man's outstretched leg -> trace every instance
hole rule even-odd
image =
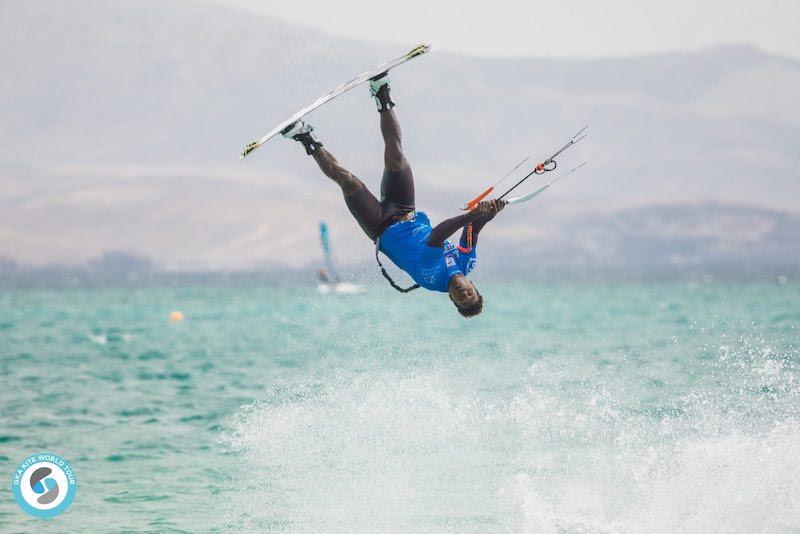
[[[402,147],[401,131],[400,126],[394,111],[390,109],[379,114],[380,118],[380,126],[385,145],[384,156],[384,163],[386,169],[393,172],[401,171],[411,167],[405,156]]]
[[[320,148],[311,155],[325,175],[338,184],[346,198],[357,193],[361,189],[366,186],[354,175],[340,164],[333,155],[324,148]]]
[[[293,139],[303,144],[307,154],[312,156],[324,174],[340,186],[344,195],[349,196],[355,193],[365,185],[354,175],[340,164],[332,154],[326,150],[313,132],[313,126],[300,120],[296,122],[281,133],[284,137]]]
[[[414,210],[414,188],[413,175],[410,165],[403,152],[401,130],[399,122],[393,109],[396,105],[391,99],[388,73],[383,73],[370,81],[370,94],[374,97],[380,117],[380,126],[385,145],[384,156],[385,167],[381,187],[381,195],[385,210],[392,212],[406,212]]]
[[[307,154],[312,156],[324,174],[338,185],[341,189],[348,207],[351,213],[367,235],[374,240],[380,231],[383,213],[383,207],[375,197],[355,175],[341,165],[332,154],[325,149],[313,132],[313,127],[302,121],[298,121],[282,132],[283,136],[299,142],[304,146]]]

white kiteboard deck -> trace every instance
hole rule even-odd
[[[383,72],[387,71],[429,51],[431,47],[426,44],[420,44],[402,56],[366,71],[349,81],[339,86],[279,124],[267,134],[247,145],[242,152],[240,160],[244,158],[254,150],[304,116],[353,88]]]

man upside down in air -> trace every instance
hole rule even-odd
[[[370,90],[379,110],[381,132],[385,143],[384,162],[385,166],[381,184],[381,201],[377,199],[356,176],[342,166],[314,135],[312,126],[302,121],[295,122],[282,132],[283,136],[302,143],[308,155],[312,155],[322,172],[341,187],[348,208],[362,229],[397,266],[408,274],[420,286],[433,291],[447,292],[461,315],[468,318],[482,312],[483,299],[471,281],[466,277],[475,266],[477,238],[481,230],[505,205],[505,201],[488,201],[479,203],[474,210],[446,220],[432,228],[428,216],[415,208],[414,183],[411,167],[402,150],[400,125],[392,108],[396,105],[391,99],[388,72],[371,79]],[[462,228],[459,246],[452,244],[447,238]]]

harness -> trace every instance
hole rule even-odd
[[[414,290],[419,288],[420,286],[416,283],[406,288],[403,288],[396,284],[386,270],[379,258],[380,237],[377,237],[375,243],[375,257],[382,274],[394,289],[402,293],[407,293]]]

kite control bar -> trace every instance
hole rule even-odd
[[[521,203],[528,201],[542,193],[552,185],[576,171],[588,163],[588,161],[584,161],[584,162],[565,173],[552,180],[543,186],[537,189],[517,197],[507,199],[505,202],[510,205]]]
[[[497,199],[502,199],[515,189],[531,176],[535,174],[539,175],[556,169],[557,165],[556,158],[569,148],[580,141],[585,138],[588,134],[584,133],[588,127],[587,125],[576,133],[567,143],[551,156],[542,162],[538,163],[531,172],[526,175],[515,184]],[[529,155],[520,162],[505,175],[493,185],[488,188],[479,195],[462,206],[461,210],[472,210],[501,183],[532,156]],[[570,171],[566,174],[569,174],[584,165],[583,164]],[[561,177],[551,182],[551,184],[561,178]],[[518,203],[524,200],[517,200]]]
[[[518,163],[500,179],[493,185],[488,188],[478,196],[467,203],[461,206],[461,210],[471,210],[500,184],[522,165],[531,158],[533,154],[530,154],[524,158]]]

